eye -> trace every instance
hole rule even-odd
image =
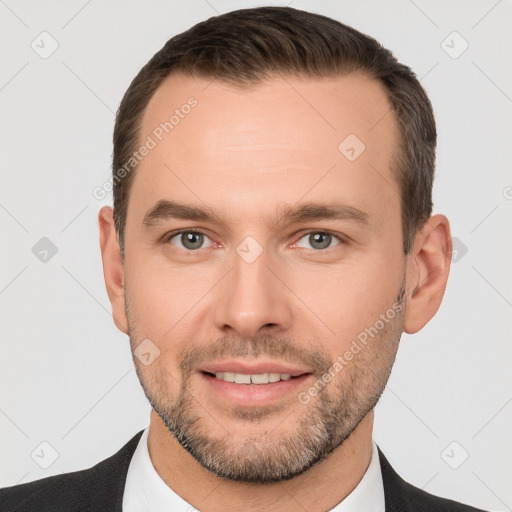
[[[198,231],[188,230],[175,233],[167,237],[167,242],[177,246],[181,249],[189,251],[195,251],[202,248],[205,239],[209,239],[205,234]],[[171,242],[175,239],[177,243]]]
[[[314,250],[322,250],[326,249],[331,248],[331,244],[334,240],[338,240],[338,245],[344,242],[340,237],[329,231],[312,231],[301,238],[295,245],[299,244],[301,240],[306,239],[311,246]]]

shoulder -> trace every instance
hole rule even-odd
[[[435,496],[425,491],[410,484],[401,478],[392,467],[380,449],[378,448],[381,469],[384,487],[386,510],[391,510],[395,512],[404,512],[408,511],[421,512],[486,512],[480,509],[448,499]]]
[[[82,511],[93,510],[100,505],[103,510],[121,510],[122,497],[129,464],[143,431],[140,431],[116,453],[92,467],[87,469],[48,477],[35,481],[0,489],[0,512],[35,512]]]

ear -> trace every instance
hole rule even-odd
[[[449,221],[444,215],[437,214],[431,217],[420,231],[416,235],[412,249],[407,262],[407,301],[403,328],[406,333],[412,334],[421,330],[436,313],[441,303],[445,290],[450,269],[452,253],[452,242]]]
[[[101,250],[105,283],[109,299],[111,303],[114,322],[118,329],[128,335],[128,324],[125,309],[124,278],[124,266],[115,228],[112,208],[105,206],[100,209],[98,217]]]

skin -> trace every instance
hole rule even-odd
[[[435,214],[416,235],[410,255],[403,255],[399,189],[390,168],[399,133],[393,116],[385,116],[391,108],[381,84],[360,73],[328,79],[273,78],[245,91],[226,84],[177,74],[167,78],[151,99],[142,122],[141,141],[192,95],[199,104],[139,163],[130,194],[125,235],[125,257],[122,261],[110,206],[99,212],[100,241],[106,285],[116,326],[130,337],[132,350],[147,337],[161,351],[158,357],[147,367],[134,357],[137,372],[152,408],[148,447],[154,468],[170,488],[195,507],[208,512],[237,508],[271,511],[297,510],[297,502],[310,511],[330,510],[357,486],[370,462],[375,403],[386,384],[403,331],[411,334],[418,331],[437,313],[448,280],[452,249],[449,223],[445,215]],[[269,454],[284,467],[299,456],[285,441],[306,433],[315,412],[334,413],[339,422],[325,424],[329,438],[323,457],[296,475],[269,484],[240,482],[222,478],[201,463],[175,439],[164,419],[179,404],[180,395],[184,401],[189,433],[208,454],[217,449],[227,465],[253,468]],[[228,358],[243,361],[280,361],[302,366],[311,372],[297,389],[263,408],[231,404],[207,385],[200,369],[204,363]],[[306,392],[338,357],[348,351],[353,340],[396,303],[403,285],[405,295],[400,312],[306,405],[297,399],[298,392]],[[276,207],[309,201],[346,204],[367,213],[368,225],[345,219],[328,219],[289,224],[276,221]],[[162,198],[213,210],[224,219],[224,224],[180,219],[161,220],[150,227],[142,226],[145,214]],[[173,231],[196,228],[206,235],[201,250],[184,251],[182,237],[168,238]],[[355,161],[349,161],[337,148],[348,134],[356,134],[367,148]],[[246,262],[235,249],[250,235],[264,250],[252,263]],[[326,249],[318,249],[309,235],[327,230],[340,234]]]

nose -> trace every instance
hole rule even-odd
[[[276,334],[287,330],[291,327],[292,313],[290,299],[290,294],[282,280],[277,277],[275,268],[270,268],[268,255],[264,251],[253,261],[246,259],[238,254],[234,254],[232,268],[217,289],[216,305],[214,309],[214,325],[224,334],[234,335],[245,338],[250,338],[269,330]]]

